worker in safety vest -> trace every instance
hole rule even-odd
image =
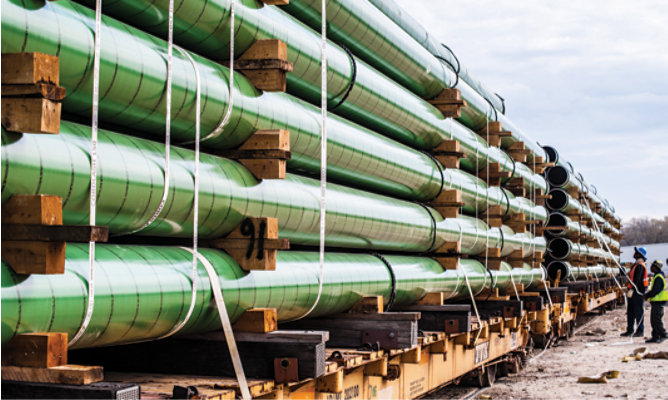
[[[647,252],[644,247],[634,247],[634,256],[635,261],[628,274],[629,283],[627,283],[629,294],[627,304],[627,330],[620,336],[625,336],[644,337],[644,312],[643,308],[644,300],[643,296],[649,283],[646,266],[645,264]]]
[[[656,260],[651,265],[651,270],[654,275],[651,282],[649,291],[645,294],[645,299],[649,301],[651,306],[650,316],[650,320],[652,328],[652,337],[645,341],[649,343],[660,343],[668,337],[662,321],[664,313],[664,307],[668,299],[668,285],[666,285],[666,280],[662,270],[663,265],[660,261]]]

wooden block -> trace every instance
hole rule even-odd
[[[67,364],[68,335],[64,333],[49,332],[51,333],[32,333],[20,334],[14,337],[3,349],[2,360],[3,370],[6,365],[21,367],[46,368]]]
[[[343,392],[343,378],[344,376],[343,369],[338,369],[335,373],[327,375],[321,377],[316,379],[315,388],[316,392],[327,393],[333,393],[335,394]]]
[[[257,89],[273,92],[285,92],[287,88],[286,77],[286,72],[278,69],[272,69],[262,70],[258,69],[256,70],[243,70],[241,71],[253,84]]]
[[[278,239],[278,224],[276,218],[264,217],[259,218],[247,218],[225,238],[214,240],[207,242],[209,246],[224,249],[245,271],[256,270],[275,270],[276,260],[276,250],[283,249],[289,249],[289,241],[286,239]],[[259,243],[261,239],[263,243],[260,247]]]
[[[59,60],[57,56],[34,52],[30,53],[2,53],[2,84],[27,84],[44,83],[59,84]]]
[[[55,383],[75,385],[84,385],[104,380],[103,367],[95,366],[69,365],[62,365],[49,368],[40,368],[9,366],[3,366],[1,370],[2,380],[30,382]]]
[[[13,195],[2,207],[2,221],[6,224],[23,224],[46,225],[62,225],[62,200],[60,196],[46,195]]]
[[[384,309],[384,305],[383,296],[365,296],[358,300],[356,304],[348,311],[351,313],[382,313]]]
[[[456,218],[459,214],[459,210],[464,204],[461,195],[461,191],[452,189],[454,190],[443,190],[435,199],[430,202],[430,205],[440,213],[445,218]]]
[[[58,134],[60,127],[61,104],[47,99],[39,98],[24,98],[2,97],[2,124],[6,130],[13,132],[26,133],[37,133]]]
[[[44,83],[26,84],[4,84],[3,82],[1,92],[3,97],[39,97],[55,101],[61,101],[65,97],[66,89],[53,84]]]
[[[287,5],[289,4],[289,0],[262,0],[262,2],[266,5]]]
[[[446,253],[459,254],[461,249],[461,244],[458,240],[457,242],[444,242],[436,251],[437,255],[438,254]]]
[[[501,256],[501,248],[488,248],[484,254],[483,252],[483,255],[488,257],[489,258],[500,258]]]
[[[245,141],[239,148],[242,150],[265,150],[270,149],[285,150],[290,151],[290,132],[282,129],[274,129],[272,130],[258,130]]]
[[[286,160],[272,159],[266,160],[242,159],[238,161],[245,167],[258,179],[285,179],[287,166]]]
[[[66,242],[15,241],[2,240],[1,248],[3,260],[18,274],[60,274],[64,273],[65,265],[65,258]]]
[[[428,293],[421,299],[415,304],[419,305],[443,305],[445,299],[444,297],[444,293],[440,292],[432,292]]]
[[[287,46],[285,42],[277,39],[267,39],[265,40],[258,40],[251,45],[239,58],[241,60],[255,60],[272,59],[287,60]]]
[[[460,162],[460,158],[464,157],[465,154],[461,151],[460,142],[456,140],[445,140],[436,147],[431,152],[434,156],[441,164],[447,168],[459,168]]]
[[[235,323],[233,327],[235,331],[253,332],[264,333],[274,331],[278,329],[276,308],[253,308],[245,311],[239,319]]]
[[[461,108],[467,106],[467,102],[461,98],[461,93],[458,89],[450,88],[446,88],[433,99],[429,100],[430,105],[431,104],[439,110],[445,118],[454,117],[456,118],[461,116]]]
[[[235,60],[235,69],[239,69],[259,89],[269,91],[285,91],[286,87],[286,73],[292,70],[292,64],[287,61],[287,48],[286,43],[276,39],[268,39],[266,40],[258,40],[237,60]]]
[[[434,259],[445,269],[447,270],[452,269],[457,269],[459,264],[459,258],[457,257],[435,257]]]

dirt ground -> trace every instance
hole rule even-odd
[[[536,351],[526,367],[518,374],[497,380],[493,387],[478,393],[474,388],[454,387],[447,388],[430,396],[430,398],[505,399],[604,399],[611,398],[634,399],[668,399],[668,359],[646,359],[635,361],[621,362],[623,356],[631,354],[635,349],[646,347],[648,352],[668,351],[668,340],[660,344],[645,344],[645,338],[635,338],[619,337],[626,325],[626,314],[623,306],[602,316],[594,318],[578,327],[575,336],[567,341],[561,341],[543,353]],[[585,376],[597,376],[609,370],[619,370],[619,377],[604,384],[589,384],[577,383],[578,377]],[[645,334],[648,338],[652,331],[649,324],[649,305],[645,311]],[[668,327],[668,313],[664,317],[664,325]]]

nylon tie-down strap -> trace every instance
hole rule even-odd
[[[249,400],[252,398],[250,394],[249,388],[234,336],[232,326],[224,301],[222,290],[218,276],[212,264],[203,256],[199,253],[196,254],[191,248],[182,247],[182,249],[192,253],[204,267],[207,273],[218,313],[235,372],[243,400]]]

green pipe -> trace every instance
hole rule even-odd
[[[621,219],[615,215],[615,210],[608,200],[603,198],[598,194],[598,190],[592,185],[588,184],[581,173],[577,173],[571,163],[561,159],[558,151],[553,146],[543,146],[548,156],[548,161],[557,164],[557,168],[552,172],[553,178],[560,184],[578,188],[588,195],[590,199],[602,207],[603,213],[613,218],[618,222],[621,222]]]
[[[459,78],[473,88],[484,98],[489,100],[498,111],[505,113],[505,105],[501,98],[483,85],[479,80],[472,76],[471,72],[466,68],[454,54],[441,44],[439,39],[434,37],[415,19],[411,15],[407,13],[393,0],[370,0],[371,3],[415,40],[423,47],[427,49],[432,55],[447,60],[448,63],[458,71]],[[346,7],[350,7],[352,2],[344,4]],[[299,2],[292,2],[291,4],[299,4]]]
[[[462,252],[473,255],[483,253],[487,247],[503,247],[504,256],[518,249],[544,249],[545,241],[530,234],[515,234],[509,227],[489,228],[483,221],[467,216],[444,220],[434,209],[414,203],[329,183],[327,198],[327,246],[413,252],[423,252],[438,249],[444,242],[461,240]],[[317,245],[319,241],[320,184],[317,180],[290,174],[283,180],[264,180],[260,183],[240,163],[202,153],[200,162],[199,235],[203,238],[220,237],[230,232],[246,217],[274,217],[278,219],[281,236],[301,245]],[[13,194],[51,194],[63,197],[64,221],[68,224],[86,224],[88,220],[90,169],[89,147],[90,127],[62,121],[60,135],[2,134],[2,199],[3,203]],[[161,200],[164,182],[162,145],[147,140],[100,130],[98,148],[97,223],[108,226],[112,234],[126,234],[137,230],[152,216]],[[165,207],[158,218],[138,234],[168,237],[190,237],[192,233],[192,218],[194,151],[174,147],[172,153],[170,190]]]
[[[560,280],[594,280],[602,277],[619,275],[619,269],[608,267],[602,264],[594,266],[573,266],[569,261],[551,261],[546,268],[547,277],[553,281],[557,279],[558,271],[561,271]]]
[[[192,254],[185,249],[174,247],[115,245],[96,245],[95,308],[88,328],[73,348],[103,346],[157,338],[171,331],[185,316],[191,300],[191,282]],[[17,334],[31,332],[66,332],[71,336],[77,331],[85,316],[87,299],[88,244],[67,243],[65,274],[59,275],[16,275],[3,260],[1,268],[2,286],[2,346]],[[278,252],[276,271],[254,271],[246,274],[225,252],[200,248],[200,253],[214,268],[219,278],[228,313],[233,323],[247,309],[261,307],[276,307],[279,321],[292,319],[304,314],[310,308],[318,295],[318,252]],[[462,259],[458,270],[445,270],[433,259],[422,257],[386,256],[396,277],[396,306],[412,304],[430,292],[445,292],[449,299],[463,299],[469,296],[462,271],[466,272],[474,295],[492,286],[491,274],[495,285],[505,288],[509,285],[511,272],[515,282],[536,286],[544,277],[542,268],[533,269],[529,266],[513,269],[503,262],[501,270],[488,272],[483,265],[474,260]],[[319,316],[347,311],[364,295],[381,295],[388,301],[392,286],[390,272],[380,258],[371,255],[331,253],[325,255],[322,296],[310,316]],[[206,272],[200,262],[198,270],[196,303],[191,317],[178,334],[189,334],[220,329],[220,323],[215,309]]]
[[[154,37],[104,17],[101,77],[100,119],[116,124],[123,124],[134,134],[148,134],[154,137],[164,137],[164,127],[165,45]],[[67,90],[64,111],[86,117],[90,116],[92,40],[93,13],[85,7],[66,1],[39,3],[33,1],[3,0],[2,37],[2,51],[40,51],[60,56],[61,83]],[[328,120],[328,174],[334,180],[371,190],[415,200],[429,200],[438,194],[441,184],[439,168],[430,157],[331,114]],[[320,112],[318,108],[283,93],[260,93],[240,74],[236,74],[235,110],[227,127],[222,133],[203,142],[204,146],[229,148],[241,144],[257,129],[288,129],[291,133],[291,147],[293,158],[287,163],[292,171],[320,174]],[[172,139],[175,144],[193,140],[195,84],[192,65],[175,50],[174,65]],[[205,136],[217,126],[228,104],[227,69],[193,54],[202,77],[202,131]]]
[[[547,193],[551,196],[546,203],[547,207],[550,211],[554,211],[577,214],[581,214],[591,219],[595,219],[599,227],[603,230],[608,230],[619,235],[620,231],[598,214],[593,212],[571,196],[564,190],[557,188],[553,188]]]
[[[581,224],[581,223],[574,221],[562,213],[556,212],[551,212],[547,224],[547,226],[554,228],[563,228],[558,230],[552,229],[548,231],[550,236],[564,236],[569,234],[576,234],[579,236],[586,236],[590,237],[615,248],[619,248],[619,242],[613,239],[601,232]]]
[[[588,256],[597,257],[604,260],[613,260],[617,257],[604,249],[591,247],[584,244],[574,242],[566,238],[560,237],[549,239],[547,247],[550,257],[555,260],[562,261],[568,259],[571,255]]]
[[[461,190],[462,195],[462,199],[465,205],[462,209],[465,213],[476,215],[481,215],[490,205],[502,205],[504,215],[508,215],[521,212],[525,213],[527,219],[543,221],[543,223],[547,222],[548,216],[546,208],[542,206],[536,206],[533,202],[526,198],[522,197],[515,197],[509,190],[495,186],[487,186],[485,182],[481,179],[473,176],[461,170],[453,169],[445,169],[444,174],[448,188]]]
[[[488,162],[499,162],[503,170],[525,179],[525,188],[547,190],[546,181],[523,164],[516,163],[504,152],[490,147],[481,137],[458,123],[446,119],[433,107],[383,75],[356,59],[357,70],[355,83],[346,100],[336,111],[341,115],[402,142],[421,149],[431,149],[447,138],[460,140],[465,157],[461,166],[469,171],[476,171]],[[293,72],[288,74],[288,91],[309,101],[320,104],[320,36],[276,7],[267,7],[254,0],[245,0],[236,4],[238,27],[235,37],[235,51],[240,55],[259,39],[276,38],[285,41],[288,47],[288,58],[294,65]],[[187,0],[175,9],[175,42],[212,59],[220,59],[229,53],[229,0]],[[168,1],[105,0],[105,13],[161,36],[166,37]],[[339,102],[349,86],[353,67],[348,53],[331,41],[328,48],[328,87],[331,107]],[[259,115],[274,115],[296,106],[276,106],[269,111],[258,110]],[[79,12],[76,18],[92,18],[92,11],[76,5],[68,5]],[[314,116],[306,121],[290,113],[290,118],[295,118],[301,123],[315,123],[320,119]],[[347,143],[355,143],[358,132],[348,132]],[[25,30],[23,19],[31,17],[30,12],[15,23]],[[250,96],[257,102],[262,102],[266,94]],[[53,8],[59,14],[70,14],[69,9]],[[319,135],[319,125],[315,124],[311,135]],[[275,95],[266,101],[275,106],[274,98],[281,95]],[[118,25],[115,21],[109,20],[108,25]],[[308,152],[314,159],[318,153]],[[93,4],[87,0],[80,0],[85,4]],[[376,147],[366,146],[370,150]],[[504,182],[512,178],[504,178]]]
[[[452,87],[456,82],[454,73],[449,69],[429,51],[409,35],[389,17],[368,2],[353,0],[329,0],[327,4],[327,15],[329,30],[334,40],[351,48],[356,54],[374,67],[428,99],[437,95],[442,89]],[[462,111],[458,120],[473,130],[484,129],[489,119],[501,121],[506,130],[513,131],[513,137],[501,139],[505,148],[516,141],[523,141],[531,153],[529,157],[530,161],[535,156],[545,157],[545,151],[536,141],[528,137],[502,113],[497,112],[489,102],[465,81],[458,81],[457,87],[468,104]],[[316,0],[296,0],[285,8],[317,31],[320,27],[320,9],[321,3]],[[407,83],[407,77],[411,77],[412,82]]]

